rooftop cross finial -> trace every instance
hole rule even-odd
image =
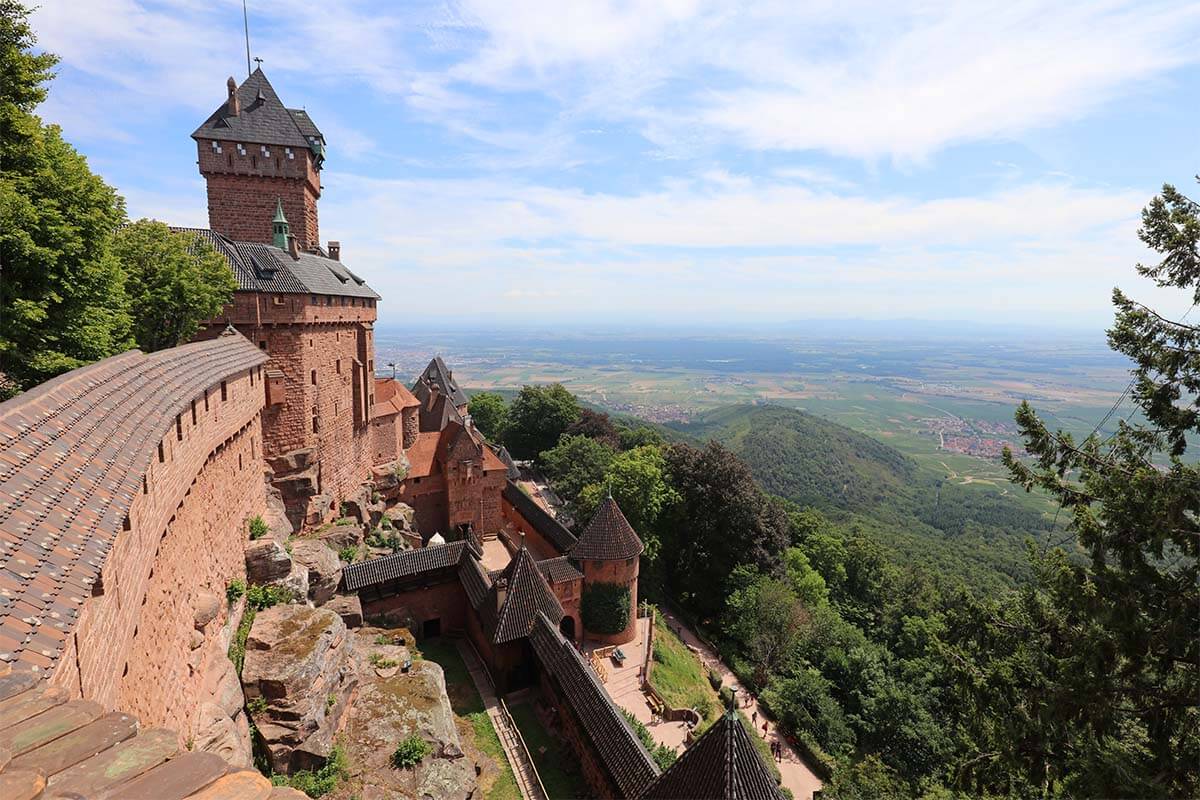
[[[261,68],[261,64],[263,61],[263,59],[259,57],[254,57],[252,60],[255,62],[256,68]]]

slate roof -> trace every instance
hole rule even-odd
[[[422,573],[459,565],[466,548],[466,541],[456,541],[441,545],[436,545],[401,551],[397,553],[347,565],[342,571],[342,591],[353,592],[365,587],[376,585],[392,580],[414,576]]]
[[[236,242],[210,229],[171,226],[172,231],[191,234],[207,242],[226,259],[237,281],[239,290],[282,294],[293,293],[353,297],[379,300],[380,296],[341,262],[319,254],[301,251],[297,259],[293,259],[288,252],[267,244],[255,242]]]
[[[421,392],[413,391],[421,405],[418,414],[418,427],[421,432],[440,432],[453,422],[464,424],[463,418],[450,398],[443,394],[434,395],[426,389],[423,397]]]
[[[492,585],[492,580],[478,559],[464,556],[460,565],[458,575],[470,602],[473,608],[478,610],[483,602],[488,599]]]
[[[268,356],[232,330],[214,339],[147,354],[134,350],[67,373],[0,404],[0,662],[21,663],[47,671],[53,668],[98,577],[161,442],[191,401],[233,374],[264,364]]]
[[[199,140],[218,140],[271,145],[311,148],[324,145],[324,138],[305,111],[285,107],[261,69],[257,68],[236,90],[241,112],[235,116],[231,115],[227,98],[191,136]]]
[[[762,760],[749,734],[735,712],[729,710],[689,748],[656,780],[639,796],[639,800],[782,800],[784,796],[779,790],[773,776]]]
[[[557,629],[557,624],[545,615],[538,613],[529,638],[536,656],[549,676],[558,683],[563,700],[569,704],[579,725],[590,741],[593,749],[623,798],[634,798],[658,777],[659,771],[652,759],[598,680],[595,674],[571,642],[567,641]]]
[[[537,563],[539,569],[548,582],[552,584],[582,579],[583,575],[570,561],[565,555],[555,558],[542,560]]]
[[[520,479],[520,470],[506,447],[501,446],[496,455],[506,467],[506,475],[509,481],[514,481]]]
[[[602,503],[569,554],[573,558],[579,560],[623,560],[639,556],[644,548],[636,533],[628,522],[614,499],[609,495]]]
[[[562,553],[569,553],[576,543],[576,537],[564,526],[540,505],[522,491],[518,485],[509,479],[502,493],[502,497],[513,506],[530,525]]]
[[[419,400],[426,402],[430,393],[430,385],[436,385],[440,394],[450,397],[454,406],[468,405],[468,397],[453,379],[452,373],[440,356],[435,356],[428,365],[414,384],[412,390]]]
[[[530,634],[536,617],[540,612],[557,625],[565,614],[560,604],[527,548],[521,547],[507,566],[493,583],[490,592],[490,606],[496,608],[496,594],[501,580],[507,580],[507,592],[505,600],[492,620],[488,614],[483,617],[484,626],[494,644],[501,644],[526,637]]]

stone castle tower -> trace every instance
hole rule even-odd
[[[580,564],[583,576],[583,591],[602,585],[614,585],[624,587],[628,592],[630,606],[625,629],[616,633],[593,631],[585,628],[585,638],[612,644],[627,644],[637,637],[637,595],[640,555],[645,548],[610,494],[601,504],[585,530],[568,554],[572,560]]]
[[[206,178],[210,229],[236,241],[272,242],[272,214],[280,203],[301,250],[312,250],[319,246],[317,203],[321,195],[320,176],[325,154],[325,138],[304,110],[285,108],[261,69],[256,69],[239,88],[231,76],[227,82],[227,100],[191,136],[197,142],[199,171]]]
[[[197,143],[199,172],[206,178],[210,229],[195,231],[228,260],[239,285],[233,300],[196,338],[213,338],[230,324],[270,356],[266,371],[267,406],[263,413],[263,451],[293,523],[315,523],[336,513],[342,502],[356,496],[370,477],[375,382],[373,328],[379,296],[340,261],[340,244],[332,241],[322,249],[318,236],[319,177],[325,154],[325,139],[306,112],[285,107],[260,68],[238,86],[229,78],[225,100],[192,135]]]

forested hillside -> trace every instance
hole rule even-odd
[[[992,592],[1012,586],[1029,576],[1026,541],[1044,541],[1051,521],[1000,490],[945,481],[887,444],[838,424],[795,409],[768,405],[746,405],[716,409],[687,424],[676,424],[672,428],[700,440],[717,440],[743,459],[764,489],[803,507],[813,507],[842,524],[857,528],[899,555],[905,562],[931,567],[949,577],[962,580],[972,591]]]

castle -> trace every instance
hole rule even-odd
[[[36,753],[83,730],[112,708],[178,732],[174,753],[231,680],[242,694],[225,652],[236,620],[225,588],[246,576],[249,521],[266,517],[304,537],[353,509],[363,522],[385,504],[412,507],[413,547],[343,566],[336,588],[361,607],[360,617],[401,622],[422,638],[455,631],[469,638],[501,692],[532,687],[550,703],[596,797],[653,798],[714,797],[778,798],[778,792],[737,718],[728,714],[662,774],[603,688],[578,647],[584,639],[619,646],[636,638],[640,539],[609,496],[578,538],[521,488],[515,463],[475,430],[467,397],[442,359],[435,357],[411,386],[375,376],[373,332],[379,296],[342,262],[338,242],[321,245],[317,227],[325,138],[305,112],[285,107],[260,68],[239,86],[230,78],[224,103],[192,134],[208,192],[209,229],[175,228],[208,242],[226,259],[238,282],[234,298],[189,344],[150,354],[132,351],[66,374],[0,405],[0,721],[0,751]],[[594,591],[620,598],[616,621],[588,622],[587,599]],[[237,702],[216,714],[220,729],[248,738],[247,716]],[[33,724],[52,708],[72,709],[53,731]],[[329,598],[311,594],[298,599],[319,605]]]

